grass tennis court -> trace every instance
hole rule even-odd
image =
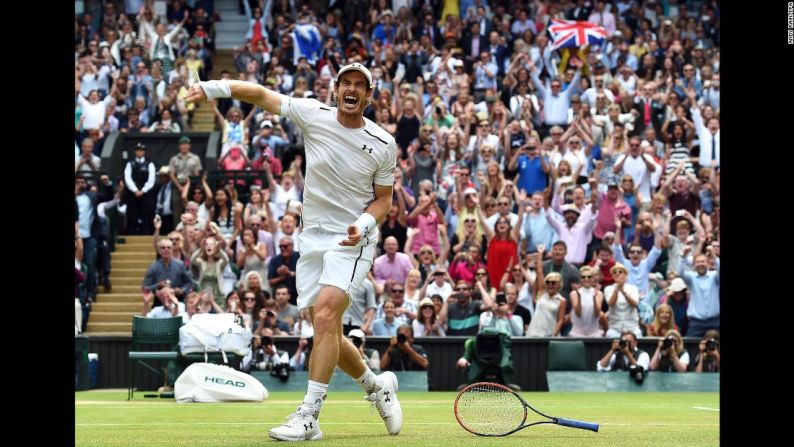
[[[519,445],[572,447],[577,446],[719,446],[719,393],[522,393],[522,397],[540,411],[553,416],[571,418],[600,423],[599,433],[549,425],[528,428],[504,438],[482,438],[469,434],[458,425],[453,414],[454,392],[399,392],[404,415],[401,435],[389,437],[379,416],[363,398],[363,392],[334,392],[326,402],[320,419],[324,438],[312,444],[335,446],[482,446]],[[171,399],[144,399],[144,392],[137,392],[133,401],[126,402],[127,390],[98,390],[75,393],[75,446],[259,446],[276,442],[267,437],[267,429],[284,421],[284,417],[294,411],[304,393],[273,392],[264,403],[178,404]]]

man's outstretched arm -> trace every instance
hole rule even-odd
[[[193,85],[188,92],[185,98],[187,102],[198,102],[210,99],[225,98],[232,97],[241,101],[253,104],[269,112],[277,115],[281,115],[281,109],[282,95],[257,84],[245,81],[231,80],[215,80],[211,81],[204,81]]]

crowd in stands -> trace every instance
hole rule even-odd
[[[135,10],[106,2],[102,10],[76,18],[76,171],[101,169],[98,151],[108,132],[181,132],[190,128],[194,107],[183,102],[192,66],[201,70],[201,77],[249,80],[294,98],[311,98],[334,107],[333,80],[340,65],[358,61],[371,69],[375,88],[365,116],[393,134],[398,144],[393,205],[381,228],[381,242],[369,276],[344,318],[345,334],[354,329],[373,336],[471,336],[489,327],[513,336],[637,337],[650,336],[700,337],[719,327],[720,207],[720,13],[717,1],[642,1],[352,0],[332,2],[242,0],[241,11],[250,17],[246,40],[234,51],[235,73],[212,71],[214,13],[212,1],[169,1],[167,17],[154,17],[148,1]],[[167,166],[158,167],[137,152],[116,198],[126,206],[127,233],[155,234],[158,257],[144,279],[144,315],[155,298],[188,319],[196,312],[236,312],[261,337],[291,334],[310,337],[311,322],[300,318],[296,309],[295,269],[298,258],[304,163],[301,132],[294,123],[237,100],[223,99],[210,104],[223,138],[217,167],[189,157],[190,139],[180,140],[180,151]],[[550,19],[588,21],[607,30],[603,45],[555,50],[547,29]],[[113,186],[107,178],[88,189],[75,184],[84,262],[96,265],[96,234],[82,221],[83,211],[112,199]],[[206,173],[253,170],[257,180],[222,180],[210,187]],[[317,54],[301,54],[304,43],[296,29],[319,32]],[[95,289],[96,271],[88,267],[88,293]],[[134,205],[144,195],[148,205]]]

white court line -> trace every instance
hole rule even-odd
[[[717,408],[702,407],[698,406],[694,406],[691,408],[696,409],[703,410],[714,411],[719,412],[721,410]]]
[[[195,426],[199,425],[204,426],[209,425],[222,426],[269,425],[280,424],[282,421],[268,422],[191,422],[143,423],[75,423],[76,427],[137,426]],[[629,426],[642,426],[647,427],[670,426],[719,426],[719,423],[693,423],[689,424],[671,423],[604,423],[598,425],[605,426],[614,426],[618,427]],[[350,425],[382,425],[382,422],[323,422],[323,425],[345,426]],[[417,425],[415,426],[429,425],[433,426],[440,425],[459,425],[455,422],[404,422],[404,425]]]
[[[583,405],[574,403],[566,404],[537,404],[545,408],[588,408],[621,407],[664,408],[686,406],[686,404],[678,403],[656,403],[618,403],[588,404]],[[149,409],[153,408],[158,405],[175,405],[176,401],[154,400],[148,401],[75,401],[75,405],[95,405],[107,407],[128,408],[135,406],[145,406]],[[235,403],[226,403],[222,404],[218,403],[206,404],[214,408],[237,408],[262,406],[264,404],[271,406],[295,406],[295,401],[286,401],[266,400],[260,403],[249,403],[245,402]],[[447,404],[451,406],[455,400],[445,401],[407,401],[401,400],[401,404],[406,404],[413,408],[416,407],[436,407]],[[327,401],[322,405],[327,406],[358,404],[365,404],[364,398],[360,401]]]

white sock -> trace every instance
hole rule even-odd
[[[314,409],[318,415],[319,414],[326,395],[329,384],[325,384],[309,380],[308,385],[307,393],[304,398],[303,404]]]
[[[355,379],[359,384],[364,392],[369,394],[375,391],[375,388],[377,376],[368,368],[367,368],[364,374],[359,378]]]

